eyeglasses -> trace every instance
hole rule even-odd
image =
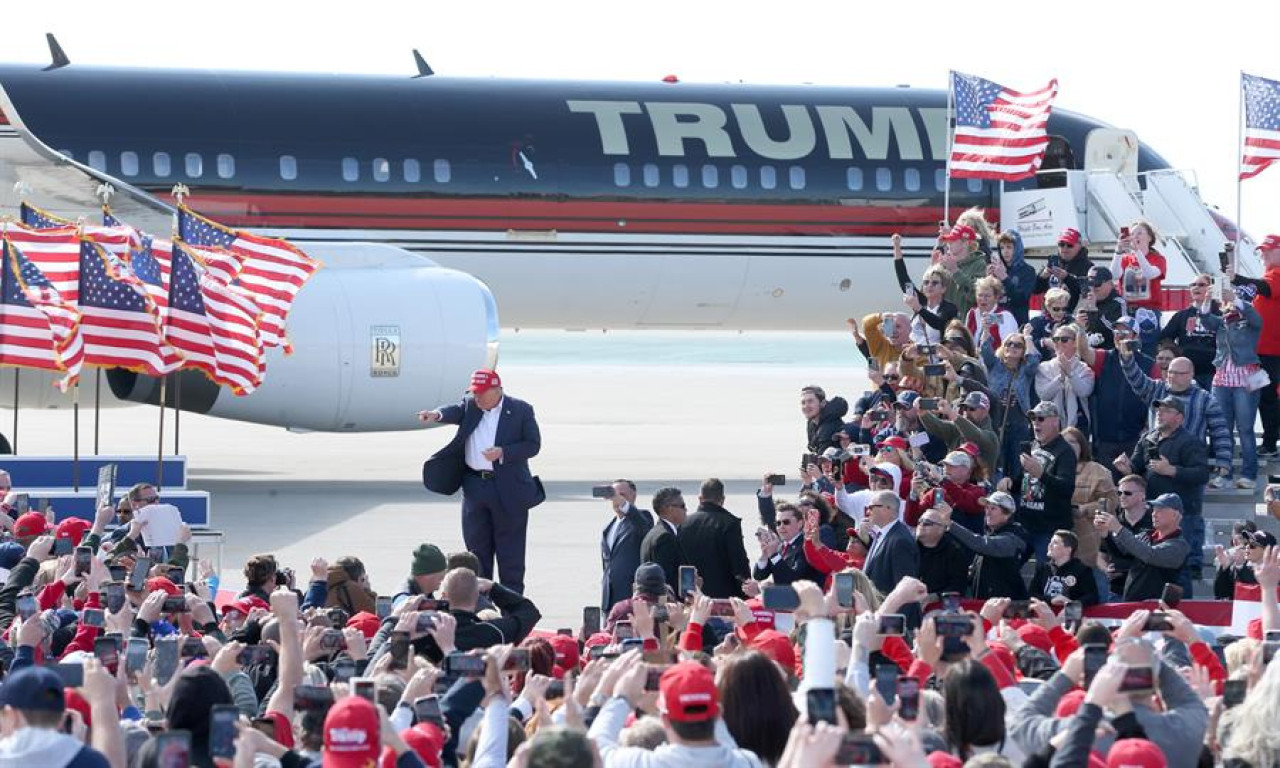
[[[931,286],[929,285],[938,286],[942,285],[942,281],[934,279],[924,280],[922,285]]]
[[[940,523],[928,520],[921,520],[918,525],[921,527],[939,527]]]
[[[1056,245],[1060,249],[1066,249],[1071,247],[1070,243],[1060,242]]]
[[[880,453],[891,453],[896,449],[892,446],[885,445],[879,448],[878,451]]]
[[[897,374],[887,374],[882,377],[886,380],[891,381],[897,381],[901,379],[901,375]]]
[[[890,508],[886,505],[882,504],[868,504],[865,509],[881,508],[885,509]]]
[[[1031,415],[1031,420],[1037,423],[1043,422],[1050,418],[1056,418],[1056,417],[1040,415]]]
[[[1075,341],[1075,337],[1067,336],[1055,336],[1051,339],[1056,343],[1071,343]]]
[[[1025,344],[1018,342],[1007,342],[1005,346],[1012,348],[1023,349],[1025,348]]]

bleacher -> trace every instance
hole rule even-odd
[[[1256,489],[1251,490],[1230,488],[1218,489],[1205,488],[1203,515],[1206,528],[1202,578],[1195,586],[1196,597],[1212,597],[1215,574],[1214,545],[1230,547],[1232,523],[1248,519],[1253,520],[1258,528],[1280,537],[1280,521],[1268,514],[1267,505],[1264,499],[1268,473],[1280,466],[1276,461],[1258,457],[1259,475]],[[1241,471],[1238,445],[1234,461],[1237,474]]]

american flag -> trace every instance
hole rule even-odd
[[[1242,73],[1242,85],[1245,114],[1244,146],[1242,152],[1240,179],[1250,178],[1258,174],[1268,166],[1280,159],[1280,82]]]
[[[80,238],[77,228],[65,226],[56,228],[34,229],[15,224],[0,224],[5,234],[37,268],[64,300],[74,305],[78,299],[79,285]]]
[[[0,364],[65,372],[65,376],[56,383],[64,392],[78,378],[84,359],[84,350],[79,328],[81,317],[74,305],[63,298],[50,282],[6,234],[3,240],[3,264],[0,268]]]
[[[178,368],[181,362],[176,352],[163,342],[159,312],[142,282],[124,261],[91,240],[81,239],[81,250],[79,307],[82,316],[81,325],[85,356],[84,364],[124,368],[152,376],[162,376]]]
[[[240,290],[221,281],[207,272],[181,242],[174,242],[168,320],[164,330],[166,339],[185,359],[184,366],[200,369],[216,383],[229,386],[236,395],[247,395],[260,385],[265,369],[264,351],[259,326],[259,309]]]
[[[201,216],[180,205],[178,215],[179,239],[184,243],[207,249],[221,249],[235,256],[241,266],[235,281],[261,310],[261,328],[263,343],[267,346],[283,346],[289,349],[286,337],[286,318],[297,293],[321,264],[284,240],[263,237],[225,227]]]
[[[104,207],[103,214],[104,226],[110,228],[122,228],[131,233],[131,245],[127,257],[135,275],[141,280],[153,301],[160,310],[162,321],[168,304],[169,280],[172,246],[170,241],[156,238],[132,227],[114,216],[109,209]]]
[[[1015,180],[1033,176],[1040,166],[1048,141],[1046,126],[1058,86],[1056,79],[1040,90],[1023,94],[976,76],[952,71],[951,82],[956,124],[952,144],[949,167],[951,177]]]
[[[75,222],[49,213],[22,201],[20,205],[20,220],[26,226],[39,229],[49,229],[75,225]]]

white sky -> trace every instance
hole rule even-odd
[[[22,5],[21,13],[7,13],[0,31],[1,60],[47,63],[44,32],[55,32],[74,65],[96,65],[413,74],[411,49],[418,46],[438,74],[538,78],[653,80],[676,73],[683,81],[944,87],[949,68],[978,74],[1018,89],[1038,88],[1054,75],[1060,79],[1059,105],[1131,130],[1177,167],[1195,169],[1205,199],[1235,218],[1239,71],[1280,79],[1280,50],[1271,39],[1280,24],[1280,2],[1155,3],[1120,0],[1047,3],[992,0],[966,6],[935,1],[735,2],[648,0],[630,3],[550,1],[301,3],[284,0],[223,0],[213,3],[63,0]],[[1280,167],[1244,183],[1244,225],[1255,237],[1280,230]]]

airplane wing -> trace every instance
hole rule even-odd
[[[98,190],[106,183],[115,189],[110,201],[113,212],[133,226],[154,233],[169,233],[174,227],[174,207],[125,182],[67,157],[49,147],[27,129],[9,96],[0,84],[0,214],[17,217],[19,204],[24,200],[55,215],[72,220],[88,216],[90,223],[100,223],[97,212],[103,204]]]

